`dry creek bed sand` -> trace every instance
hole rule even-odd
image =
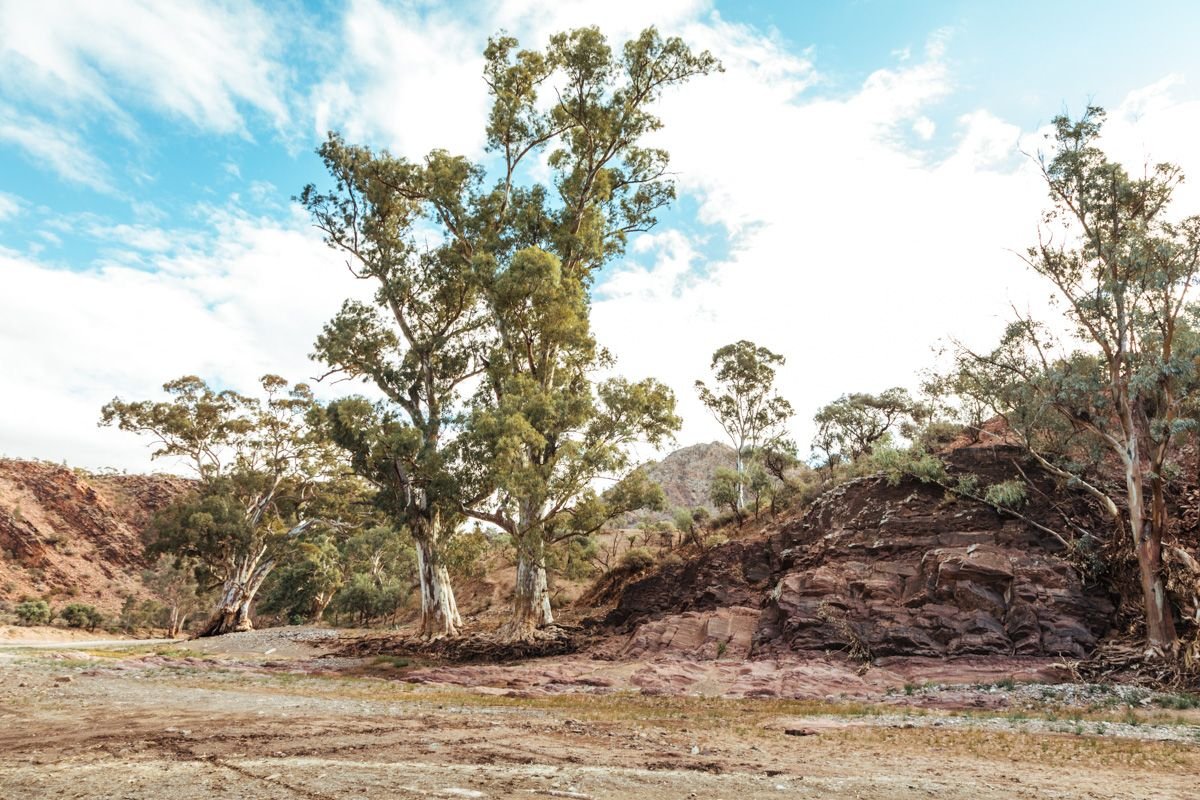
[[[410,666],[396,660],[329,658],[329,632],[293,629],[196,642],[87,650],[74,641],[60,649],[6,650],[0,653],[0,797],[11,800],[30,798],[320,798],[700,798],[973,798],[1190,798],[1200,796],[1200,711],[1161,709],[1159,699],[1140,690],[1070,685],[963,686],[908,684],[856,699],[814,692],[811,699],[729,698],[644,692],[617,679],[655,665],[609,665],[602,686],[537,685],[537,674],[568,674],[578,659],[552,659],[466,673],[482,685],[466,686],[452,678],[467,668]]]

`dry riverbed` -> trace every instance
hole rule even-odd
[[[1183,798],[1195,796],[1200,760],[1200,715],[1190,698],[1158,695],[1122,687],[1008,684],[977,685],[907,684],[868,698],[759,699],[649,693],[617,685],[550,692],[508,691],[497,685],[472,688],[428,681],[429,668],[389,658],[322,658],[333,646],[328,633],[299,630],[250,634],[207,641],[85,649],[73,642],[62,649],[8,650],[0,658],[0,796],[13,800],[28,798],[415,798],[768,798]],[[527,678],[545,667],[532,662],[506,668]]]

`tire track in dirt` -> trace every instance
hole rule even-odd
[[[148,741],[160,750],[174,757],[174,760],[211,764],[257,782],[267,788],[281,788],[307,800],[341,800],[340,796],[320,792],[286,782],[281,777],[274,775],[262,776],[213,754],[198,754],[183,745],[178,737],[156,737]]]

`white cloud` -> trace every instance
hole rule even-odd
[[[20,148],[37,164],[51,170],[70,183],[85,186],[104,193],[114,193],[109,167],[87,150],[80,136],[68,130],[21,113],[6,105],[0,103],[0,142],[7,142]]]
[[[941,61],[941,43],[927,49],[925,60],[875,72],[851,95],[841,98],[794,97],[787,87],[798,79],[781,69],[774,81],[762,79],[759,61],[729,57],[715,25],[689,32],[689,40],[702,40],[727,62],[725,75],[702,79],[666,99],[661,144],[670,151],[683,189],[699,197],[703,219],[721,225],[733,239],[732,253],[718,263],[704,264],[696,244],[668,230],[643,240],[650,253],[631,253],[631,263],[598,286],[594,319],[598,338],[619,357],[619,370],[632,376],[655,375],[676,389],[684,421],[683,442],[718,438],[721,433],[694,396],[692,381],[707,377],[710,354],[723,344],[747,337],[788,357],[779,386],[798,411],[792,430],[806,451],[815,409],[843,392],[917,385],[917,372],[933,363],[930,347],[950,335],[984,346],[995,339],[1013,304],[1041,309],[1048,291],[1011,252],[1031,242],[1046,197],[1034,164],[1021,151],[1032,152],[1043,139],[982,110],[960,117],[950,133],[956,145],[947,157],[915,147],[906,136],[953,87],[953,77]],[[1200,150],[1188,136],[1200,120],[1200,104],[1176,101],[1168,81],[1131,96],[1112,112],[1105,143],[1132,162],[1146,153],[1200,167]],[[706,268],[697,279],[688,264]]]
[[[115,261],[80,271],[60,269],[11,252],[0,252],[5,291],[0,293],[0,358],[17,382],[0,395],[0,438],[6,454],[67,460],[76,466],[150,469],[145,443],[130,434],[96,427],[100,405],[117,395],[132,399],[158,397],[162,382],[186,373],[250,392],[261,374],[274,372],[294,380],[308,380],[317,370],[306,357],[322,324],[335,313],[344,298],[366,290],[349,276],[341,261],[295,218],[284,224],[226,214],[214,218],[216,230],[210,248],[183,248],[178,254],[150,258],[152,269],[123,266]]]
[[[310,97],[316,135],[323,137],[328,130],[340,130],[348,139],[385,147],[409,158],[419,158],[435,147],[470,156],[480,156],[484,144],[483,123],[487,112],[482,53],[487,37],[503,30],[515,35],[524,47],[541,47],[551,34],[578,26],[599,25],[615,44],[651,25],[659,25],[667,33],[711,8],[709,0],[670,0],[649,3],[638,0],[617,0],[600,5],[580,0],[550,3],[539,0],[507,0],[498,4],[478,3],[470,13],[433,4],[407,3],[390,7],[379,0],[352,0],[345,12],[338,50],[342,55],[327,78],[312,89]]]
[[[266,14],[250,3],[166,3],[137,0],[98,3],[85,0],[33,3],[12,0],[0,4],[0,88],[10,96],[43,105],[49,113],[74,117],[97,110],[114,119],[119,129],[131,136],[137,130],[130,111],[143,104],[185,120],[203,130],[228,133],[245,132],[242,108],[252,108],[268,116],[277,126],[285,123],[289,114],[283,96],[284,71],[276,60],[281,37]]]
[[[714,348],[747,337],[788,356],[779,384],[799,412],[795,433],[807,445],[808,421],[816,407],[845,391],[912,385],[934,342],[949,333],[985,344],[998,331],[1012,301],[1021,305],[1044,294],[1009,251],[1030,242],[1045,197],[1032,164],[1019,153],[1036,150],[1039,132],[1024,131],[982,108],[934,128],[935,107],[955,90],[942,32],[894,66],[878,70],[847,96],[818,94],[822,79],[811,53],[794,51],[776,37],[720,19],[703,0],[590,4],[512,0],[456,17],[436,6],[357,0],[338,31],[337,62],[308,98],[316,131],[339,127],[349,137],[416,157],[435,145],[478,156],[486,104],[479,54],[487,35],[504,27],[532,46],[567,26],[596,23],[617,40],[652,23],[722,57],[727,71],[668,94],[660,111],[666,124],[657,141],[671,152],[681,190],[698,203],[700,220],[719,227],[733,242],[727,257],[706,262],[704,241],[665,227],[637,240],[631,254],[596,287],[595,329],[629,377],[657,376],[675,388],[686,424],[680,441],[710,440],[721,435],[694,397],[692,381],[705,375]],[[219,234],[198,243],[177,232],[140,225],[99,225],[89,232],[113,245],[102,263],[67,272],[13,252],[0,251],[6,291],[0,294],[0,358],[22,385],[0,396],[0,439],[11,453],[145,469],[145,450],[130,436],[93,427],[99,405],[114,396],[153,397],[162,381],[188,371],[244,389],[267,370],[298,378],[314,372],[306,357],[316,332],[346,296],[364,291],[299,218],[270,221],[209,209]],[[42,69],[121,118],[125,94],[111,87],[114,74],[127,84],[156,69],[176,76],[174,87],[150,79],[148,95],[156,105],[214,131],[240,130],[245,106],[279,117],[279,85],[255,32],[242,55],[221,54],[209,80],[190,83],[191,57],[113,55],[117,34],[104,33],[93,43],[55,23],[58,39],[25,47]],[[1136,92],[1112,112],[1105,142],[1132,163],[1148,152],[1200,172],[1200,152],[1190,134],[1200,121],[1200,103],[1179,101],[1177,79]],[[77,182],[110,180],[102,163],[80,169],[80,140],[60,136],[40,156]],[[200,14],[208,6],[121,6],[116,16],[129,25],[127,14]],[[224,21],[245,10],[253,33],[258,18],[250,7],[217,7],[213,14]],[[236,58],[249,58],[245,79],[228,78]],[[935,134],[953,147],[948,154],[923,144]],[[0,125],[0,137],[33,149],[29,142]],[[0,20],[33,13],[9,4]],[[214,30],[202,24],[193,45]],[[1195,193],[1180,199],[1196,208]]]
[[[16,216],[20,213],[22,206],[22,201],[16,196],[8,193],[0,192],[0,223]]]

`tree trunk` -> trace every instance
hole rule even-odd
[[[458,635],[463,622],[459,613],[447,568],[441,561],[436,534],[431,533],[416,540],[416,544],[421,600],[421,637],[433,639]]]
[[[336,590],[331,590],[318,593],[314,605],[313,611],[311,618],[311,623],[319,623],[329,605],[336,593]]]
[[[232,632],[252,630],[251,607],[259,589],[274,566],[274,561],[258,562],[261,555],[253,557],[247,556],[242,558],[234,576],[226,580],[222,590],[221,598],[214,613],[197,637],[217,636]]]
[[[511,619],[502,630],[502,635],[509,640],[520,640],[534,638],[538,629],[554,624],[544,563],[544,544],[540,532],[535,530],[524,534],[518,548],[518,560]]]
[[[745,507],[744,470],[743,452],[744,446],[744,441],[740,441],[738,447],[736,457],[737,491],[736,508],[735,510],[740,512]]]
[[[1126,463],[1126,472],[1130,524],[1137,561],[1145,616],[1147,643],[1150,649],[1158,655],[1174,655],[1178,641],[1172,613],[1166,593],[1161,552],[1166,512],[1164,490],[1158,477],[1152,480],[1152,507],[1149,521],[1147,518],[1141,464],[1136,461]],[[1136,460],[1137,450],[1133,449],[1132,455]]]

